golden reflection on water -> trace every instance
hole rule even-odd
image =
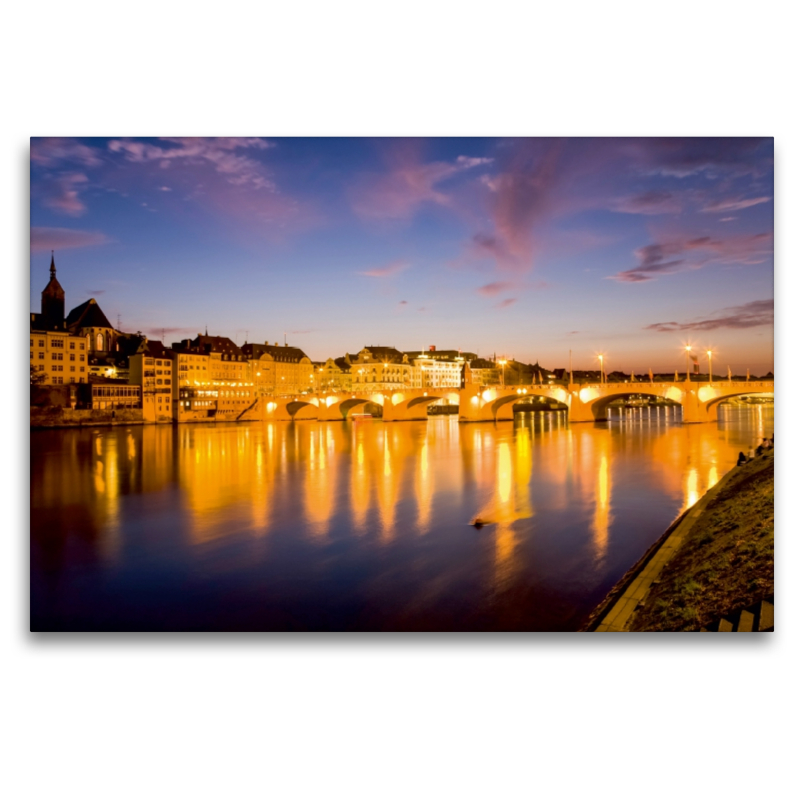
[[[588,521],[587,542],[599,563],[607,556],[611,528],[626,509],[627,487],[635,475],[649,489],[674,497],[683,510],[693,504],[733,466],[739,451],[752,439],[722,425],[669,426],[656,417],[650,424],[568,427],[558,415],[542,414],[520,423],[460,425],[454,419],[439,419],[426,423],[304,423],[163,427],[47,432],[59,448],[45,459],[32,450],[31,508],[80,509],[86,529],[95,532],[99,554],[110,560],[119,552],[121,503],[125,494],[145,495],[178,490],[170,501],[191,544],[199,546],[233,535],[266,536],[280,523],[313,543],[329,541],[334,530],[343,535],[371,536],[382,546],[411,535],[429,534],[447,524],[466,524],[478,515],[494,524],[482,530],[494,540],[494,579],[499,585],[522,568],[520,543],[536,531],[536,520],[544,508],[566,514],[580,508]],[[752,410],[750,430],[760,437],[771,434],[773,420],[761,406]],[[446,504],[448,517],[443,519],[440,504]]]

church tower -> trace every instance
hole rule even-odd
[[[48,328],[62,328],[65,317],[65,293],[56,277],[56,270],[54,260],[54,253],[51,253],[50,280],[41,295],[41,316],[42,320]]]

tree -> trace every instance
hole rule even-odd
[[[30,366],[30,383],[32,386],[41,384],[45,383],[46,379],[46,373],[34,365],[32,363]]]

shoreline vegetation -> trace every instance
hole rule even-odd
[[[774,448],[735,468],[723,477],[714,495],[692,523],[685,537],[625,624],[625,631],[696,631],[712,629],[725,617],[730,617],[763,601],[771,601],[774,596]],[[691,508],[685,511],[629,571],[592,613],[580,630],[593,631],[681,523],[688,518]]]

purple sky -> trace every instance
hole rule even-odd
[[[540,362],[548,367],[566,366],[572,349],[574,368],[595,368],[601,351],[609,370],[685,370],[684,342],[714,351],[716,373],[773,370],[773,139],[269,139],[35,139],[31,140],[31,309],[38,310],[52,248],[69,309],[94,295],[111,321],[169,342],[205,331],[243,341],[290,341],[316,361],[376,343],[410,350],[435,345]]]

